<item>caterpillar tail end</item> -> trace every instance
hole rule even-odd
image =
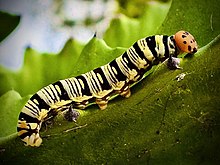
[[[40,126],[38,123],[26,123],[26,121],[23,121],[19,120],[17,128],[18,134],[18,135],[24,143],[25,146],[39,147],[41,145],[42,141],[42,139],[39,134]]]

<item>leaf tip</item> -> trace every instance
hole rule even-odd
[[[73,42],[74,41],[74,37],[71,36],[68,40],[68,41]]]
[[[31,45],[27,45],[26,48],[26,50],[30,50],[31,49]]]

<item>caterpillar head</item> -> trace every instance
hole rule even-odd
[[[180,51],[188,53],[193,54],[197,52],[198,47],[197,43],[194,38],[189,32],[185,31],[179,31],[174,35],[174,39],[178,48]]]

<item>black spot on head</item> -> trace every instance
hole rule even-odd
[[[185,41],[182,42],[185,44],[187,44],[187,42]]]
[[[188,46],[188,50],[191,51],[192,47],[191,49],[191,46]]]
[[[190,34],[186,31],[185,30],[184,34],[188,35]]]
[[[197,51],[198,50],[194,47],[193,49],[193,53],[196,53]]]
[[[191,43],[193,43],[192,39],[190,42]]]
[[[186,36],[187,35],[182,35],[182,38],[185,38]]]

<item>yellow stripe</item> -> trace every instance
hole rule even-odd
[[[156,35],[155,38],[156,46],[156,50],[159,55],[160,58],[164,57],[165,51],[165,47],[163,43],[163,36],[161,35]]]
[[[146,43],[145,39],[142,39],[138,41],[138,45],[142,51],[143,51],[145,56],[149,61],[153,61],[155,58],[152,53],[148,46],[147,47],[147,41]],[[146,45],[145,47],[142,45]]]

